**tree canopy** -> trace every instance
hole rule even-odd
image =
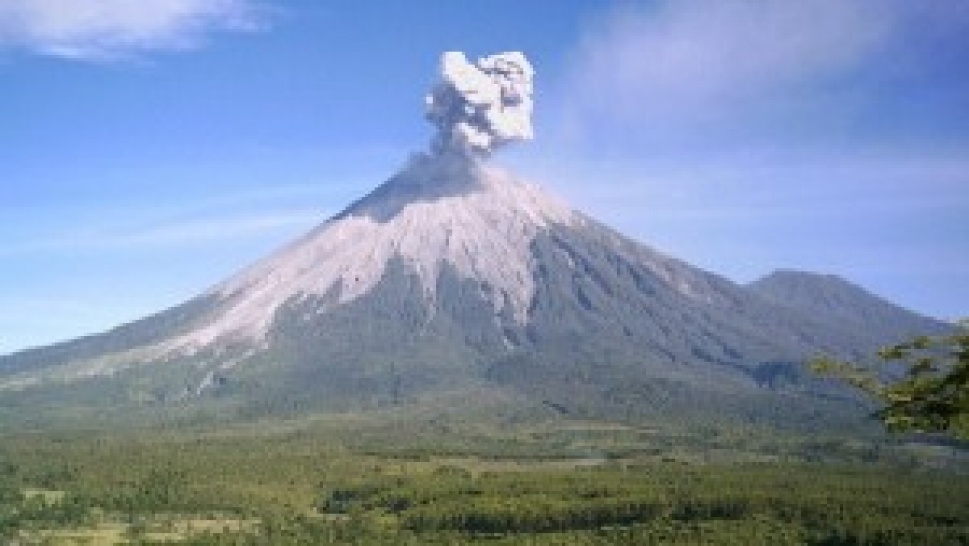
[[[881,349],[877,354],[883,364],[900,363],[906,366],[904,373],[900,375],[874,368],[824,357],[813,360],[812,366],[818,373],[839,378],[872,395],[884,405],[876,414],[891,431],[942,432],[964,440],[969,438],[969,319],[962,319],[955,334],[940,336],[918,336],[911,340]]]

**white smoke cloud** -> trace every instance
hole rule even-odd
[[[439,129],[432,143],[432,149],[437,155],[450,152],[470,156],[487,156],[501,146],[519,140],[530,140],[533,136],[531,117],[533,106],[532,98],[534,70],[522,52],[506,52],[482,58],[471,64],[462,52],[447,52],[442,55],[440,69],[440,80],[426,97],[426,118]]]
[[[0,0],[0,48],[17,48],[44,55],[83,60],[103,60],[126,56],[133,52],[155,50],[184,50],[196,46],[204,33],[213,30],[254,30],[259,28],[256,5],[251,0]]]

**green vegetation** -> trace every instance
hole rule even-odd
[[[850,363],[824,358],[815,361],[814,368],[821,373],[845,379],[854,386],[872,395],[884,404],[877,414],[889,429],[899,431],[944,432],[969,441],[969,322],[963,321],[959,333],[943,336],[919,336],[910,341],[883,348],[877,355],[887,364],[900,363],[905,366],[905,375],[885,378],[875,370]]]
[[[419,426],[349,416],[177,432],[10,433],[0,437],[0,543],[17,538],[23,543],[155,544],[176,541],[189,544],[651,544],[969,544],[969,487],[964,460],[924,456],[945,446],[873,445],[829,438],[769,437],[749,431],[678,430],[592,422],[556,422],[502,430],[448,423]],[[945,470],[929,470],[945,461]]]

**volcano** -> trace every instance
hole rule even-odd
[[[341,411],[415,402],[444,393],[499,392],[531,407],[588,417],[720,414],[800,419],[830,397],[802,371],[801,362],[820,353],[856,358],[910,334],[944,331],[945,325],[891,305],[836,277],[782,271],[745,287],[634,242],[504,170],[461,158],[420,156],[398,175],[300,239],[181,306],[102,334],[0,358],[0,385],[8,397],[37,391],[98,391],[85,399],[96,404],[180,404],[230,400],[241,406]],[[836,296],[847,303],[841,307],[824,303]],[[863,320],[870,311],[879,320]]]
[[[912,335],[946,331],[947,325],[899,308],[837,277],[782,271],[745,287],[670,257],[611,229],[482,157],[445,145],[471,130],[450,127],[431,153],[416,155],[399,173],[303,237],[185,304],[107,332],[0,358],[0,405],[8,409],[217,407],[239,418],[306,412],[355,411],[401,406],[467,411],[485,408],[527,415],[636,420],[661,418],[754,421],[786,426],[859,411],[855,400],[805,373],[803,363],[817,353],[860,359],[881,345]],[[491,61],[502,77],[531,74]],[[437,105],[433,110],[438,120],[450,111]]]

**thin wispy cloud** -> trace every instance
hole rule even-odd
[[[105,60],[121,58],[148,51],[193,49],[203,43],[205,36],[214,31],[252,31],[260,29],[264,23],[265,10],[250,0],[0,0],[0,48],[20,49],[39,54],[82,60]]]
[[[626,113],[647,110],[652,105],[667,108],[673,105],[692,108],[757,99],[773,92],[849,70],[877,50],[890,34],[894,23],[891,10],[872,9],[872,3],[852,0],[717,2],[687,0],[661,2],[651,7],[625,7],[610,14],[586,38],[581,50],[578,71],[586,85],[582,86],[584,92],[599,95],[597,104],[621,107]]]
[[[283,210],[279,211],[229,215],[218,218],[194,219],[164,222],[138,227],[110,226],[76,231],[5,245],[0,251],[0,255],[14,255],[30,253],[51,253],[104,252],[119,251],[126,252],[165,249],[183,250],[189,248],[198,248],[236,241],[246,243],[258,237],[282,234],[289,235],[317,224],[323,216],[318,210]]]
[[[319,211],[305,211],[299,210],[251,214],[214,220],[199,220],[160,225],[129,233],[93,234],[79,241],[82,247],[97,249],[136,249],[161,246],[178,247],[189,245],[202,245],[231,240],[247,240],[251,237],[312,226],[320,220]]]
[[[718,2],[699,0],[663,0],[651,4],[627,4],[590,23],[574,54],[560,130],[566,137],[598,139],[585,134],[619,123],[629,139],[641,136],[653,143],[679,138],[716,144],[718,135],[728,135],[730,141],[759,139],[754,146],[810,136],[825,143],[832,133],[850,133],[872,124],[865,116],[876,110],[911,109],[912,101],[949,101],[954,109],[959,99],[921,85],[924,80],[944,81],[953,67],[941,67],[940,51],[955,59],[966,50],[965,32],[969,31],[969,10],[963,2],[884,0],[818,0],[807,2],[768,0]]]

